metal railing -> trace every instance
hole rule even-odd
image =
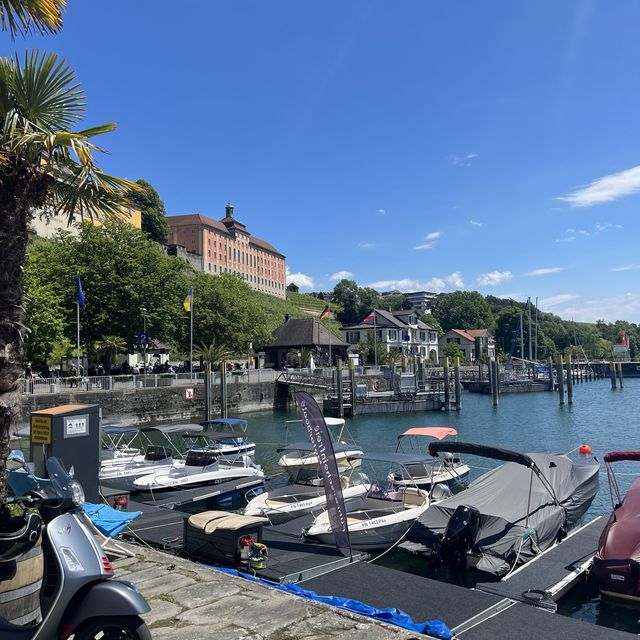
[[[192,375],[188,373],[162,374],[146,374],[106,376],[61,377],[43,378],[30,378],[20,380],[22,393],[35,395],[53,393],[69,393],[95,391],[128,390],[126,389],[186,386],[204,383],[204,372],[199,372]],[[250,383],[271,382],[276,379],[276,372],[270,369],[228,371],[226,375],[228,384],[243,384]],[[220,382],[220,372],[213,372],[211,381],[213,385]]]

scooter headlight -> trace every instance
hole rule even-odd
[[[82,507],[85,501],[85,497],[84,492],[81,486],[76,480],[70,482],[69,487],[72,502],[75,507]]]

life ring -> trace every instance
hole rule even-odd
[[[379,382],[378,380],[374,380],[372,384],[372,389],[377,392],[379,389]]]

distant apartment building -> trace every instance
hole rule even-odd
[[[286,298],[286,275],[285,256],[269,243],[251,234],[242,223],[235,219],[233,205],[227,204],[225,217],[219,221],[202,214],[192,214],[168,216],[169,230],[167,245],[179,245],[192,254],[202,256],[202,270],[213,275],[224,273],[236,273],[246,281],[253,289],[281,298]]]
[[[414,309],[423,313],[429,313],[434,300],[437,298],[437,294],[432,292],[422,291],[418,291],[416,292],[409,292],[403,294]]]
[[[61,214],[41,218],[37,213],[29,225],[31,229],[38,237],[53,238],[59,230],[64,230],[68,231],[75,236],[79,236],[79,223],[84,222],[92,222],[97,225],[103,224],[103,219],[94,217],[92,218],[85,214],[78,214],[69,226],[69,216]],[[131,206],[125,206],[117,217],[118,220],[125,222],[137,229],[141,229],[141,211]]]

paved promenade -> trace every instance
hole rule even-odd
[[[207,569],[189,561],[143,547],[131,546],[137,557],[114,561],[115,576],[135,583],[147,599],[152,609],[145,617],[155,640],[205,640],[209,639],[242,640],[404,640],[428,637],[419,634],[277,591],[243,579]]]

